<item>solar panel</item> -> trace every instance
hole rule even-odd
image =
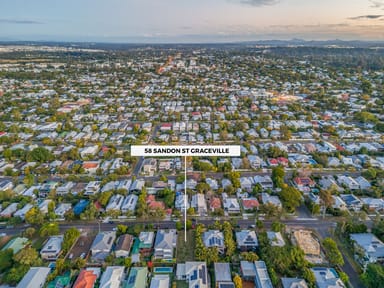
[[[206,267],[204,264],[202,267],[203,274],[202,272],[202,278],[203,284],[207,284],[206,273]]]

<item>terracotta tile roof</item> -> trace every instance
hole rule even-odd
[[[97,278],[97,275],[94,274],[92,270],[82,270],[79,275],[74,285],[73,284],[73,288],[93,288]]]

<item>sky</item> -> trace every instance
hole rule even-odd
[[[280,39],[285,40],[296,38],[308,40],[328,40],[332,39],[353,40],[384,40],[384,0],[186,0],[0,0],[0,40],[55,41],[106,42],[165,42],[227,42]]]

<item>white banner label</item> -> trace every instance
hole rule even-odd
[[[131,156],[150,156],[154,157],[173,156],[219,156],[226,157],[231,156],[236,157],[240,156],[240,145],[212,145],[208,146],[204,145],[174,146],[161,146],[151,145],[147,146],[143,145],[131,145]]]

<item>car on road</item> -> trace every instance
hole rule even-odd
[[[86,255],[87,254],[83,252],[80,256],[81,259],[84,259]]]

